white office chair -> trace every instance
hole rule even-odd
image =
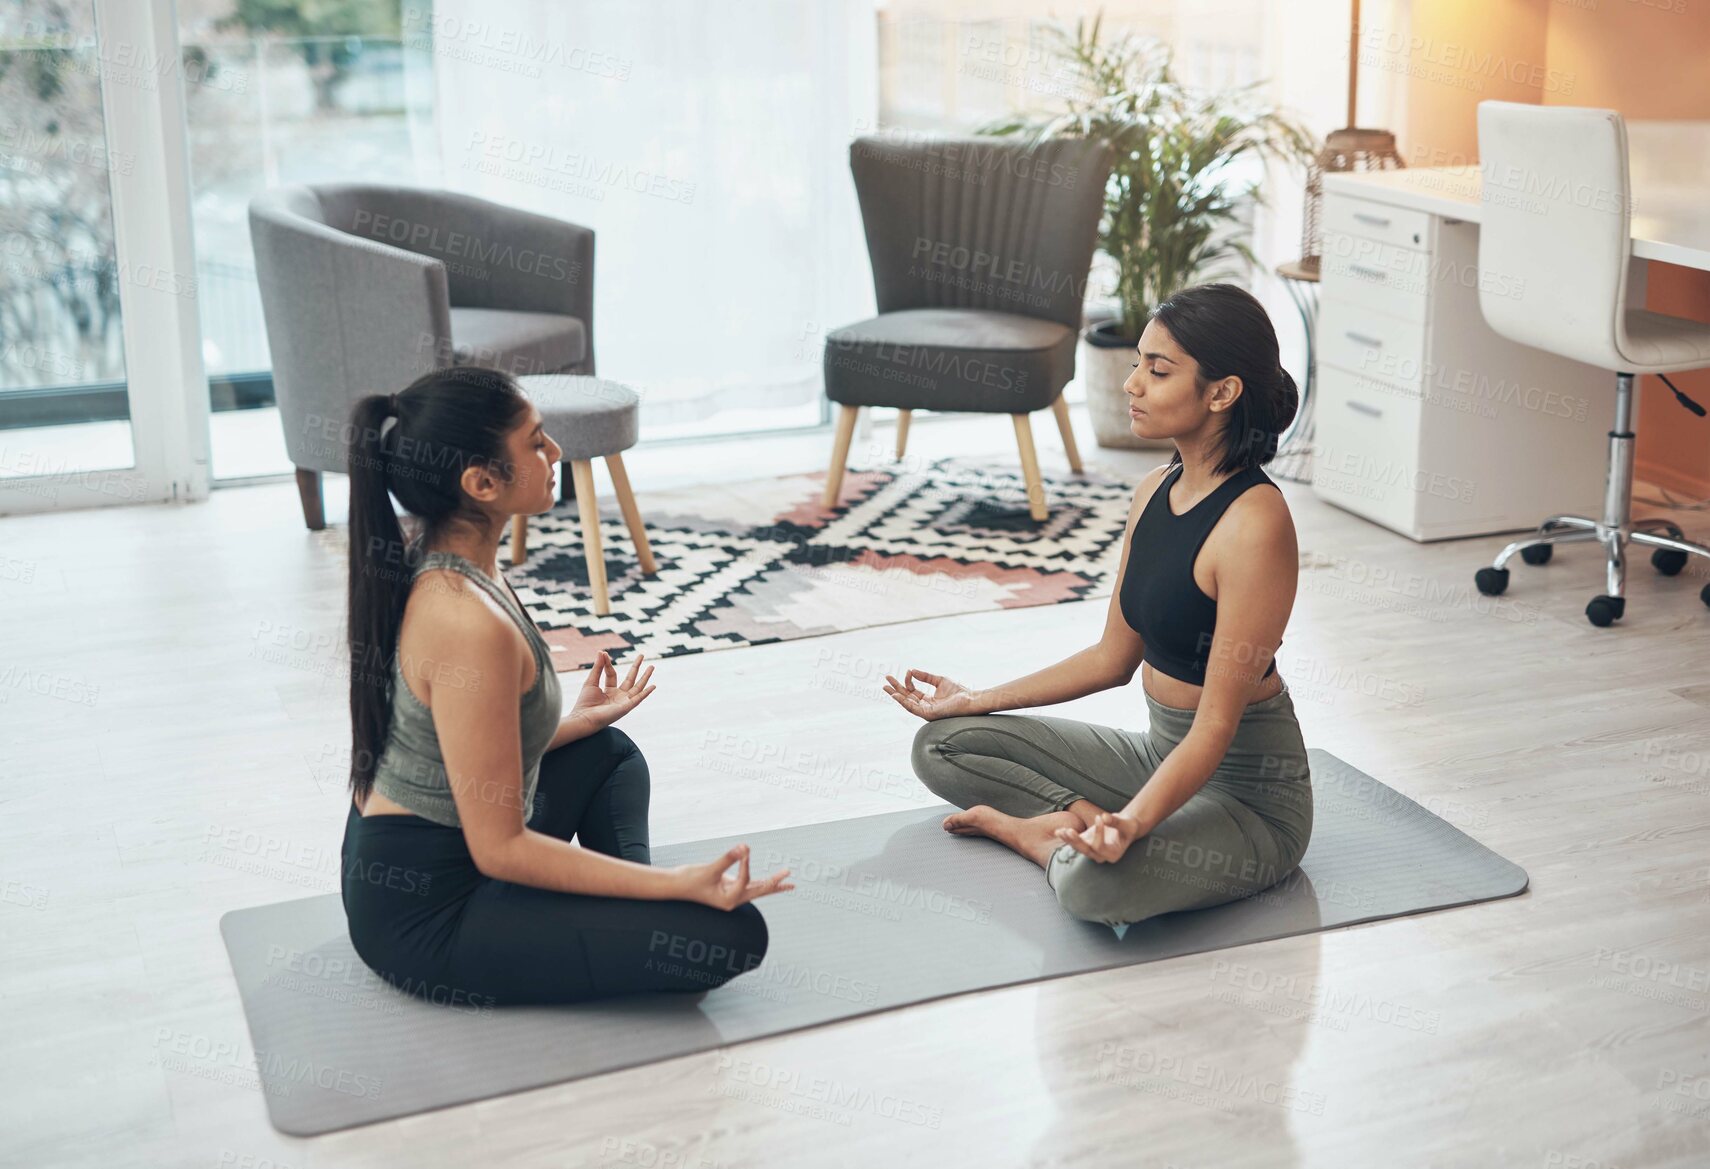
[[[1652,564],[1665,575],[1677,575],[1692,555],[1710,557],[1710,548],[1684,540],[1680,527],[1662,518],[1632,520],[1634,375],[1710,367],[1710,324],[1627,307],[1631,208],[1626,127],[1617,110],[1482,101],[1476,108],[1482,181],[1478,266],[1481,310],[1492,330],[1511,340],[1616,372],[1617,394],[1601,519],[1561,514],[1545,518],[1535,535],[1508,544],[1474,579],[1481,594],[1500,595],[1508,585],[1507,561],[1518,552],[1527,564],[1547,564],[1556,545],[1598,540],[1607,554],[1607,592],[1589,601],[1585,614],[1594,625],[1607,626],[1624,615],[1625,544],[1653,547]],[[1681,404],[1702,417],[1706,411],[1663,378]],[[1699,595],[1710,606],[1710,584]]]

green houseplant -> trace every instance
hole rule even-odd
[[[1121,386],[1132,366],[1132,354],[1152,307],[1181,288],[1202,281],[1245,277],[1257,259],[1239,229],[1244,205],[1265,202],[1257,181],[1238,182],[1229,172],[1232,164],[1245,157],[1305,165],[1316,153],[1312,136],[1259,93],[1263,81],[1217,93],[1184,87],[1173,74],[1171,47],[1155,39],[1126,35],[1101,43],[1102,16],[1049,30],[1054,49],[1073,88],[1057,113],[1018,116],[981,127],[981,133],[1041,141],[1057,137],[1095,138],[1111,143],[1114,156],[1099,233],[1099,249],[1113,264],[1117,318],[1091,327],[1083,336],[1079,359],[1098,443],[1126,447],[1158,445],[1132,436]]]

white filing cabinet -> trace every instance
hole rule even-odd
[[[1479,305],[1479,282],[1505,296],[1521,291],[1511,277],[1477,270],[1477,224],[1327,190],[1324,202],[1313,489],[1319,497],[1418,541],[1524,530],[1555,513],[1600,514],[1609,427],[1613,422],[1614,374],[1505,340],[1486,326]]]

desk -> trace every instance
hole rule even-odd
[[[1498,274],[1476,269],[1482,174],[1473,165],[1325,175],[1324,235],[1318,345],[1319,368],[1313,485],[1318,496],[1419,541],[1526,530],[1551,513],[1599,514],[1614,393],[1613,373],[1510,342],[1488,329],[1479,305],[1480,285],[1499,295],[1524,292]],[[1649,260],[1710,269],[1710,122],[1628,122],[1632,248],[1627,303],[1642,308]],[[1522,179],[1492,174],[1517,199],[1537,198]],[[1613,194],[1587,190],[1574,198],[1613,200]]]

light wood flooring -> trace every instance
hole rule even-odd
[[[1470,589],[1501,537],[1418,546],[1287,487],[1308,568],[1281,658],[1308,738],[1431,808],[1530,871],[1530,893],[1514,899],[944,1001],[305,1141],[271,1130],[251,1070],[252,1049],[216,924],[224,911],[337,889],[346,701],[336,669],[343,599],[339,533],[304,532],[291,483],[220,491],[206,504],[0,519],[0,1164],[23,1166],[361,1167],[366,1166],[1168,1166],[1683,1167],[1710,1164],[1710,612],[1697,599],[1703,568],[1669,580],[1636,563],[1625,622],[1598,631],[1580,613],[1602,578],[1593,550],[1570,548],[1543,570],[1516,565],[1509,597],[1494,606]],[[911,719],[879,693],[881,674],[916,665],[982,684],[1032,670],[1097,636],[1104,601],[946,618],[659,663],[657,693],[624,724],[651,757],[659,844],[836,819],[937,802],[909,782]],[[687,478],[823,467],[828,436],[755,441],[723,452],[636,451],[629,464],[638,493]],[[981,449],[1013,468],[1015,443],[1004,419],[916,423],[911,453]],[[1076,717],[1139,726],[1145,709],[1138,691],[1106,693],[1059,709]],[[1162,457],[1101,450],[1076,412],[1087,461],[1136,474]],[[1054,433],[1036,426],[1048,472],[1061,464]],[[1687,515],[1688,533],[1710,537],[1710,517]],[[328,517],[341,524],[345,507],[329,483]]]

